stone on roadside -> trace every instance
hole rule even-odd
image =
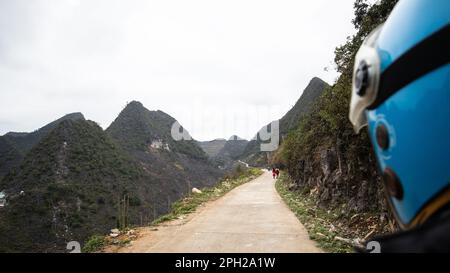
[[[196,193],[197,194],[202,193],[202,191],[196,188],[192,188],[192,193]]]

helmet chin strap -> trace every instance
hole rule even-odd
[[[420,212],[412,221],[408,226],[414,226],[423,224],[425,222],[433,215],[450,202],[450,187],[448,187],[439,194],[423,207],[420,211]]]

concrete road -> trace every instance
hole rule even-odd
[[[218,200],[206,204],[185,219],[173,221],[156,229],[147,228],[141,232],[141,237],[130,246],[119,249],[118,252],[174,252],[178,253],[195,252],[255,252],[259,253],[268,252],[322,252],[309,238],[306,230],[296,217],[284,203],[278,194],[274,186],[274,180],[269,172],[265,172],[264,174],[250,182],[236,188]]]

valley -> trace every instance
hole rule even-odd
[[[409,251],[426,252],[445,249],[448,204],[447,141],[447,107],[433,107],[447,99],[446,62],[445,47],[449,26],[448,3],[429,4],[425,1],[390,0],[300,1],[118,1],[38,1],[0,1],[0,173],[0,253],[70,253],[79,253],[228,253],[371,252]],[[202,259],[189,261],[182,258],[178,267],[212,268]],[[422,13],[436,16],[417,16]]]
[[[190,194],[192,190],[212,187],[223,178],[236,170],[253,166],[268,167],[271,154],[259,152],[258,146],[262,143],[257,139],[249,141],[234,135],[226,139],[216,139],[211,141],[175,140],[171,134],[172,125],[178,121],[163,111],[150,111],[137,101],[132,101],[126,105],[113,122],[104,130],[93,121],[88,120],[80,113],[68,114],[30,133],[10,132],[0,137],[0,190],[3,194],[4,206],[0,208],[0,233],[10,235],[0,237],[0,252],[65,252],[65,244],[70,241],[86,242],[91,236],[108,234],[110,229],[146,226],[171,210],[172,204]],[[314,78],[305,90],[295,106],[280,120],[283,132],[287,131],[301,115],[305,114],[327,85],[320,79]],[[185,134],[191,138],[188,132],[183,128]]]
[[[0,210],[0,252],[65,252],[66,243],[73,240],[83,242],[89,237],[95,234],[106,234],[111,228],[144,225],[148,224],[169,210],[172,203],[189,193],[193,187],[201,188],[214,185],[225,172],[214,166],[200,147],[193,141],[174,141],[170,135],[170,129],[175,120],[164,112],[147,110],[140,102],[130,102],[113,123],[105,131],[94,122],[87,120],[79,113],[67,115],[31,133],[9,133],[0,138],[5,144],[0,157],[4,163],[0,165],[4,175],[0,183],[0,191],[4,194],[5,204]]]

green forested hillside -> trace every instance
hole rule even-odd
[[[148,218],[153,211],[149,209],[154,203],[153,199],[156,195],[156,186],[150,178],[106,135],[100,127],[93,122],[82,120],[64,120],[28,153],[18,171],[10,174],[1,181],[0,188],[4,189],[9,201],[0,215],[0,252],[10,251],[43,252],[60,252],[65,250],[65,244],[72,240],[83,242],[88,236],[98,233],[102,234],[119,224],[118,209],[120,199],[125,197],[130,201],[126,222],[138,224],[142,217]]]
[[[140,102],[133,101],[126,106],[106,131],[114,140],[146,169],[150,173],[157,174],[163,178],[173,178],[173,184],[178,185],[179,190],[175,192],[179,195],[186,192],[189,184],[199,186],[212,185],[221,174],[220,170],[211,165],[206,154],[194,139],[175,141],[171,134],[171,129],[176,120],[167,114],[161,111],[150,111],[143,106]]]
[[[135,160],[146,174],[155,178],[159,183],[158,190],[165,201],[164,203],[165,207],[169,204],[188,194],[193,187],[202,187],[214,185],[223,174],[221,170],[214,166],[209,162],[206,154],[200,147],[195,140],[183,140],[177,141],[172,138],[171,133],[172,126],[176,120],[167,114],[161,111],[150,111],[143,106],[140,102],[133,101],[126,106],[105,132]]]
[[[7,174],[12,169],[20,164],[20,163],[23,159],[23,154],[6,138],[2,136],[0,136],[0,180],[1,180],[3,176]]]
[[[84,120],[84,116],[80,113],[72,113],[64,116],[56,120],[33,132],[29,133],[23,133],[11,132],[7,133],[4,137],[8,140],[15,145],[15,146],[20,152],[24,154],[27,152],[42,139],[50,132],[59,125],[62,121],[69,120]]]
[[[175,141],[171,135],[171,130],[172,126],[176,121],[173,117],[161,111],[150,111],[143,106],[140,102],[132,101],[124,108],[120,114],[108,128],[107,132],[123,146],[126,150],[141,150],[146,149],[155,141],[161,140],[162,143],[167,144],[169,150],[177,153],[181,153],[193,158],[200,159],[205,159],[208,157],[205,153],[195,141],[191,140],[185,140]]]
[[[10,132],[0,137],[0,179],[14,168],[19,166],[26,154],[37,144],[64,120],[84,120],[84,116],[80,113],[70,113],[54,121],[31,133],[24,133]]]
[[[304,90],[301,96],[296,103],[280,120],[280,132],[283,137],[291,130],[297,127],[299,121],[304,115],[308,113],[313,105],[317,100],[323,93],[325,89],[329,87],[327,83],[318,77],[314,77],[309,83],[307,87]]]
[[[78,241],[83,245],[87,238],[96,234],[106,234],[111,228],[150,224],[156,218],[170,209],[172,203],[189,193],[193,187],[213,186],[224,173],[207,161],[205,154],[194,140],[176,141],[171,138],[170,129],[175,120],[161,111],[149,111],[136,101],[127,106],[106,132],[94,122],[81,119],[65,119],[49,129],[42,139],[29,150],[19,167],[8,173],[0,182],[0,190],[5,192],[7,199],[6,206],[1,208],[0,219],[0,235],[0,252],[64,252],[68,241]],[[13,146],[6,142],[0,142],[0,149],[14,153]]]

